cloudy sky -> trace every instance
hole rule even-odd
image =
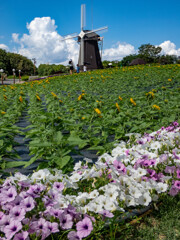
[[[44,63],[65,63],[71,58],[76,62],[78,58],[79,46],[76,39],[62,41],[64,36],[73,33],[80,33],[80,5],[86,3],[86,29],[90,30],[108,25],[108,31],[99,34],[104,37],[103,59],[110,60],[120,60],[125,56],[131,54],[136,53],[140,45],[148,43],[162,47],[162,53],[167,54],[171,54],[180,56],[180,0],[147,0],[130,0],[126,1],[122,0],[83,0],[70,1],[53,0],[49,1],[45,0],[5,0],[7,1],[0,0],[0,47],[8,51],[19,53],[31,59],[35,57],[37,60],[37,64]]]

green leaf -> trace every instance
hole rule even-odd
[[[6,168],[12,168],[21,166],[25,165],[26,162],[22,161],[14,161],[10,162],[6,162]]]
[[[61,132],[62,131],[58,131],[56,134],[55,138],[58,144],[60,144],[62,140],[63,136]]]
[[[96,151],[104,150],[104,147],[102,146],[93,146],[87,149],[90,150],[98,150]]]
[[[4,141],[2,140],[0,140],[0,146],[3,146]]]
[[[86,141],[82,139],[78,136],[74,133],[76,132],[71,132],[71,134],[69,138],[66,140],[72,145],[80,145],[84,143],[85,141],[86,143]]]
[[[38,156],[36,154],[35,156],[31,158],[28,162],[25,163],[24,168],[28,167],[29,166],[33,163],[38,159]]]
[[[51,147],[52,145],[52,143],[48,142],[43,142],[39,143],[31,142],[30,145],[32,147]]]
[[[7,147],[6,150],[10,152],[12,151],[12,145],[11,145]]]
[[[69,156],[65,156],[62,158],[57,157],[54,159],[56,163],[61,169],[65,166],[66,166],[69,161],[70,161],[71,157]]]

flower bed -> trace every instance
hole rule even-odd
[[[141,138],[141,134],[129,134],[129,140],[127,143],[122,141],[113,148],[111,156],[106,153],[99,157],[96,163],[92,164],[90,159],[75,164],[73,172],[69,175],[63,174],[61,170],[53,169],[54,170],[43,169],[28,176],[17,173],[13,176],[9,177],[1,183],[0,192],[0,239],[26,240],[31,239],[66,239],[73,240],[86,238],[103,229],[107,222],[110,226],[115,220],[124,214],[135,209],[140,209],[150,205],[152,202],[156,202],[166,194],[174,196],[180,192],[180,128],[178,122],[173,122],[168,128],[163,127],[159,130],[150,134],[145,134]]]

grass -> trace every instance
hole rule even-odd
[[[148,215],[140,220],[140,222],[135,225],[131,225],[125,230],[119,234],[118,235],[116,239],[119,240],[174,240],[179,240],[180,238],[180,197],[179,195],[175,197],[167,196],[163,199],[162,203],[159,207],[158,210],[154,210]]]

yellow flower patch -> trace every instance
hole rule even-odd
[[[120,112],[120,108],[117,102],[116,104],[115,104],[118,111]]]
[[[136,102],[132,99],[134,98],[130,98],[130,102],[135,106],[136,106]]]
[[[160,110],[160,107],[157,105],[156,105],[151,106],[155,109]]]

